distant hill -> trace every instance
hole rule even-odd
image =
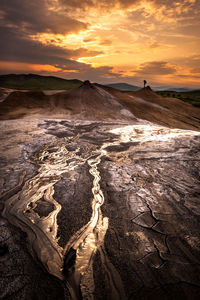
[[[103,86],[106,86],[111,87],[121,91],[135,91],[140,89],[142,87],[134,86],[136,85],[132,85],[125,83],[114,83],[112,84],[107,84]]]
[[[140,89],[142,87],[140,87],[133,85],[125,83],[113,83],[111,84],[106,84],[103,86],[111,87],[121,91],[136,91]],[[152,87],[152,89],[155,91],[169,91],[182,92],[186,92],[193,91],[192,89],[186,88],[180,88],[169,86],[160,86],[156,87]]]
[[[192,89],[186,88],[180,88],[168,86],[162,86],[158,87],[153,87],[153,90],[158,91],[168,91],[183,92],[187,92],[192,91]]]
[[[68,80],[52,76],[42,76],[34,74],[9,74],[7,75],[0,75],[0,87],[15,89],[20,89],[31,90],[35,89],[48,90],[62,90],[69,89],[80,86],[82,83],[82,81],[76,79],[70,80]]]

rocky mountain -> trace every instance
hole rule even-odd
[[[23,92],[17,91],[12,92],[0,103],[1,133],[0,154],[0,184],[1,188],[0,209],[1,213],[0,220],[0,299],[25,300],[30,299],[51,300],[60,299],[129,300],[150,299],[155,300],[200,299],[200,269],[199,265],[200,253],[199,245],[200,215],[199,205],[200,185],[200,158],[199,154],[200,140],[199,109],[174,98],[163,98],[152,91],[149,87],[135,92],[121,92],[108,87],[100,87],[87,81],[79,87],[63,92],[48,95],[40,91]]]

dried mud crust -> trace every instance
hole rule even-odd
[[[7,162],[13,167],[1,175],[5,176],[3,185],[7,196],[1,201],[6,201],[21,189],[25,181],[37,176],[38,166],[30,167],[31,163],[26,161],[34,154],[40,152],[45,143],[60,145],[64,139],[79,134],[80,155],[82,155],[86,143],[98,148],[104,143],[109,142],[114,143],[105,148],[107,152],[102,158],[98,168],[101,177],[100,184],[105,200],[101,208],[103,216],[108,218],[108,228],[103,243],[97,250],[93,258],[94,290],[94,300],[106,299],[116,300],[115,293],[122,287],[116,284],[120,277],[124,294],[117,293],[119,299],[172,299],[195,300],[200,298],[200,253],[199,248],[200,240],[199,235],[200,213],[199,204],[200,186],[199,182],[200,176],[199,170],[200,164],[199,150],[200,140],[199,135],[175,136],[163,141],[163,139],[142,141],[143,133],[141,128],[132,141],[126,141],[115,142],[120,137],[109,130],[118,127],[124,127],[124,124],[108,123],[80,124],[76,126],[64,120],[45,120],[39,122],[37,136],[27,144],[23,146],[23,155]],[[1,283],[2,299],[69,299],[69,294],[63,282],[48,274],[39,262],[32,258],[25,234],[4,219],[1,223],[0,263]],[[54,199],[63,207],[57,216],[59,245],[63,247],[78,230],[88,223],[92,212],[91,205],[93,180],[87,163],[82,163],[70,172],[63,172],[54,185]],[[55,208],[52,204],[44,204],[46,199],[40,199],[34,210],[40,216],[45,216]],[[9,194],[9,190],[14,188],[18,183],[24,165],[27,174],[20,187]],[[70,151],[76,150],[73,145],[67,144],[66,148]],[[53,154],[54,148],[49,147],[49,155]],[[158,134],[163,134],[166,129],[162,129]],[[14,141],[9,147],[15,147]],[[10,133],[16,136],[17,132]]]
[[[68,294],[64,287],[62,282],[50,275],[45,271],[40,263],[35,261],[29,253],[29,249],[27,248],[26,235],[22,231],[8,223],[4,218],[0,217],[0,288],[0,299],[16,300],[21,299],[25,300],[30,299],[47,300],[45,299],[51,300],[60,299],[58,300],[70,299]]]
[[[109,217],[109,227],[105,239],[105,246],[109,259],[118,271],[124,284],[126,293],[128,299],[198,299],[200,295],[200,273],[199,228],[200,220],[198,202],[200,189],[199,178],[199,158],[194,156],[198,147],[198,142],[177,140],[176,143],[168,145],[165,150],[167,158],[153,160],[154,153],[159,153],[155,142],[145,152],[145,159],[142,151],[138,156],[138,149],[133,149],[128,153],[120,152],[121,161],[116,160],[117,155],[114,148],[109,160],[104,161],[101,168],[101,172],[103,180],[102,185],[106,200],[102,212]],[[184,153],[179,159],[178,152],[182,146],[184,149]],[[137,155],[137,159],[132,164],[129,158]],[[163,151],[160,151],[160,157],[163,157]],[[188,152],[186,146],[188,142]]]

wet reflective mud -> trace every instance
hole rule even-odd
[[[25,182],[20,192],[19,192],[7,200],[3,214],[11,223],[19,227],[28,234],[29,243],[31,248],[32,255],[37,256],[49,273],[65,281],[69,289],[72,299],[81,299],[85,296],[89,299],[93,299],[94,288],[92,263],[94,255],[98,249],[102,248],[104,239],[108,226],[108,218],[104,218],[101,211],[101,207],[104,202],[104,196],[100,186],[100,182],[101,178],[98,169],[101,159],[106,153],[105,147],[107,143],[98,149],[94,144],[83,143],[80,150],[79,143],[79,135],[76,136],[69,138],[63,138],[58,141],[44,145],[42,149],[32,157],[32,163],[39,165],[39,167],[37,175]],[[87,163],[89,167],[89,172],[93,178],[93,183],[92,192],[93,198],[91,202],[92,209],[92,213],[90,221],[74,234],[63,249],[58,243],[57,231],[58,233],[57,216],[62,208],[60,204],[54,199],[54,184],[60,180],[62,174],[74,170],[78,165]],[[54,208],[47,215],[41,216],[37,209],[39,202],[43,202],[52,206]],[[102,258],[106,262],[104,251],[100,250]],[[19,182],[20,186],[25,175],[25,172]]]
[[[73,300],[86,299],[94,299],[95,288],[93,264],[94,256],[98,250],[106,279],[109,284],[111,299],[126,299],[121,273],[117,270],[116,265],[106,253],[106,248],[104,244],[110,221],[108,217],[103,216],[102,208],[107,205],[101,185],[101,181],[109,181],[109,188],[114,187],[116,191],[124,191],[130,199],[129,207],[125,209],[130,213],[138,208],[138,215],[132,217],[132,223],[142,226],[144,222],[144,228],[153,227],[156,231],[159,223],[156,218],[156,214],[151,212],[151,206],[156,205],[154,200],[151,204],[149,195],[144,194],[150,191],[154,197],[153,179],[146,181],[143,190],[134,192],[141,197],[141,204],[144,197],[146,202],[139,207],[139,200],[135,201],[133,209],[131,202],[135,195],[131,195],[131,189],[135,186],[141,187],[144,179],[143,173],[144,168],[140,170],[141,176],[137,178],[137,184],[133,183],[131,177],[125,168],[120,169],[120,165],[129,164],[140,156],[139,150],[143,149],[142,159],[148,156],[142,147],[146,143],[148,148],[154,142],[161,143],[187,136],[199,135],[198,132],[170,129],[146,125],[116,126],[107,133],[116,136],[96,144],[85,140],[80,133],[67,138],[61,138],[46,144],[32,156],[31,161],[38,166],[37,174],[24,182],[25,172],[21,175],[18,186],[23,186],[18,192],[6,200],[3,215],[11,223],[26,232],[28,236],[29,245],[32,255],[40,260],[48,272],[63,281],[67,286]],[[84,164],[88,166],[92,183],[91,198],[92,213],[89,222],[83,226],[71,236],[63,248],[59,244],[57,216],[63,207],[54,199],[54,185],[61,179],[63,174],[73,171],[79,166]],[[135,232],[130,229],[123,233],[126,239],[131,239],[143,248],[134,252],[127,250],[129,256],[138,256],[142,254],[146,257],[153,251],[147,236],[149,235],[143,230],[139,231],[137,226]],[[107,162],[111,178],[101,178],[100,170],[103,158],[108,158],[111,163]],[[176,159],[182,158],[182,153],[179,149],[176,154]],[[159,269],[163,264],[161,257],[159,262],[154,262]],[[117,247],[112,246],[112,251],[120,252],[121,246]],[[168,158],[168,152],[163,152],[161,159]],[[118,164],[120,170],[115,171],[114,163]],[[173,215],[168,206],[166,215]],[[134,158],[130,156],[137,146],[138,152],[134,152]],[[120,243],[120,233],[114,243]],[[165,209],[165,204],[160,199],[160,203]],[[155,151],[153,159],[157,156]],[[161,243],[162,242],[158,242],[158,249]],[[120,183],[118,176],[122,178]],[[106,131],[101,134],[106,135]],[[129,169],[134,167],[129,165]],[[89,202],[90,198],[85,200]],[[5,246],[2,251],[6,250]]]

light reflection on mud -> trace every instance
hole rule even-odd
[[[77,137],[60,139],[59,141],[53,142],[46,145],[37,153],[32,158],[32,162],[40,166],[37,175],[26,181],[21,191],[16,194],[6,201],[3,214],[11,223],[19,227],[28,234],[28,238],[31,249],[32,255],[36,255],[43,264],[49,273],[65,281],[70,291],[72,299],[78,299],[85,295],[88,299],[93,299],[94,286],[93,277],[93,257],[98,248],[103,247],[103,242],[108,226],[108,218],[103,218],[101,211],[101,206],[104,202],[104,196],[99,183],[101,178],[97,167],[100,164],[102,156],[106,155],[105,147],[111,144],[106,144],[99,148],[91,144],[82,142],[80,150],[79,143],[79,135],[75,136]],[[62,207],[53,197],[54,193],[54,185],[61,179],[61,175],[74,169],[79,165],[87,162],[90,168],[89,171],[93,178],[93,185],[92,192],[93,196],[92,203],[92,215],[90,221],[71,237],[64,249],[58,245],[58,239],[57,235],[58,229],[57,220],[57,216]],[[76,257],[74,266],[69,271],[67,277],[63,272],[64,258],[70,249],[76,250]],[[47,216],[40,216],[35,210],[37,206],[37,201],[42,199],[52,204],[54,208]],[[82,295],[80,297],[80,288]]]
[[[162,128],[158,126],[140,125],[122,127],[113,129],[109,132],[116,134],[116,141],[105,143],[98,148],[92,144],[84,142],[80,142],[79,135],[69,138],[60,139],[44,146],[41,150],[33,156],[32,160],[35,164],[39,165],[38,174],[25,182],[20,192],[19,192],[7,200],[3,214],[11,223],[19,227],[28,234],[29,242],[33,256],[36,255],[50,273],[60,279],[65,281],[70,291],[72,299],[81,299],[81,297],[88,299],[93,299],[94,288],[93,271],[93,257],[97,250],[99,251],[102,263],[110,283],[111,293],[114,299],[125,299],[122,283],[119,275],[109,260],[105,253],[104,244],[104,239],[108,226],[108,218],[102,216],[101,207],[104,202],[104,196],[99,184],[101,179],[98,169],[102,157],[107,154],[106,147],[120,145],[120,143],[127,143],[131,141],[146,142],[157,140],[165,141],[168,139],[183,135],[193,135],[194,132],[174,129]],[[87,162],[89,164],[89,173],[93,176],[92,201],[92,213],[90,221],[74,234],[67,243],[64,249],[58,245],[58,239],[57,234],[58,230],[57,219],[58,214],[62,207],[54,198],[54,186],[61,178],[62,174],[73,170],[78,166]],[[54,209],[46,216],[40,217],[38,213],[34,210],[37,206],[37,200],[43,199],[47,202],[51,203]],[[72,266],[70,265],[67,275],[63,273],[63,269],[65,257],[71,250],[75,255],[75,260]],[[200,133],[195,132],[197,136]],[[20,185],[22,178],[20,178]]]
[[[61,178],[61,174],[74,169],[79,164],[84,162],[84,159],[80,158],[76,153],[79,151],[79,147],[73,151],[69,151],[65,148],[66,143],[72,144],[76,142],[76,141],[72,139],[68,141],[64,140],[44,146],[42,150],[33,157],[33,162],[40,165],[37,175],[25,182],[25,183],[21,191],[9,199],[6,203],[3,214],[15,225],[20,227],[23,231],[27,232],[31,248],[33,254],[36,254],[48,271],[62,280],[63,278],[61,270],[63,265],[63,249],[58,245],[57,234],[58,227],[57,222],[57,216],[61,208],[60,204],[53,198],[54,190],[54,184]],[[40,217],[34,210],[37,205],[37,201],[43,198],[46,201],[53,204],[54,210],[45,217]],[[68,163],[71,158],[75,158],[75,160]]]

